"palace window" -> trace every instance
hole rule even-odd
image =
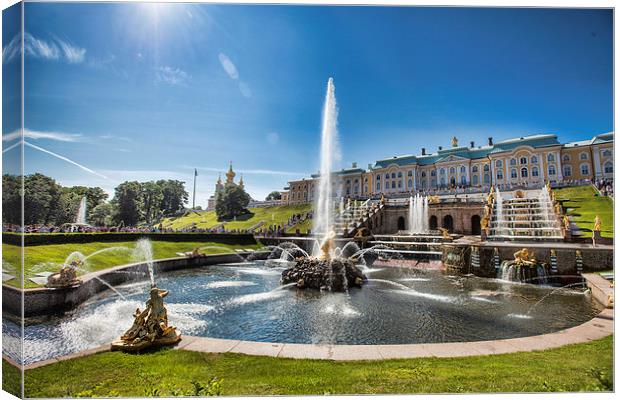
[[[391,178],[390,177],[389,173],[386,173],[385,178],[387,179]]]
[[[431,175],[432,177],[436,176],[436,171],[434,170],[431,171]]]
[[[549,153],[547,156],[547,161],[549,162],[553,162],[555,161],[555,157],[553,153]],[[555,176],[555,173],[554,174]]]
[[[472,172],[475,173],[479,172],[478,171],[478,166],[476,165],[475,164],[472,168]]]
[[[478,175],[473,175],[472,178],[472,184],[474,185],[478,185],[479,181]]]
[[[439,171],[440,175],[445,175],[445,169],[443,168],[442,167]]]
[[[520,160],[520,164],[523,165],[527,164],[527,157],[521,157]]]
[[[391,186],[392,189],[395,189],[396,187],[396,182],[394,181],[392,181]]]
[[[517,165],[517,161],[516,158],[511,158],[510,160],[510,164],[511,166],[515,166]]]
[[[512,170],[511,168],[511,178],[516,179],[518,177],[517,172],[517,170],[513,168]]]
[[[485,164],[483,168],[484,171],[487,172],[491,169],[490,168],[489,164]],[[500,167],[501,165],[501,160],[500,162]]]
[[[502,180],[503,179],[503,175],[502,170],[498,170],[496,176],[496,177],[498,180]]]
[[[490,182],[490,176],[489,174],[485,174],[484,177],[484,182],[485,184],[489,184]]]
[[[453,167],[450,168],[450,173],[453,174],[456,172],[456,169]]]
[[[531,157],[531,163],[533,164],[537,164],[538,162],[537,155],[536,157],[535,155]]]
[[[532,170],[532,175],[533,177],[537,177],[539,176],[539,172],[537,167],[533,167]]]
[[[395,179],[396,177],[395,173],[392,173],[391,176],[392,179]]]
[[[460,168],[460,172],[463,173],[467,172],[466,171],[466,167],[465,166],[461,166]]]
[[[521,172],[520,170],[521,176],[523,178],[527,178],[528,176],[528,169],[526,168],[521,168]]]
[[[501,168],[502,166],[502,161],[500,160],[496,160],[495,165],[496,168]],[[489,170],[486,168],[487,166],[485,165],[485,171]]]
[[[426,189],[426,179],[422,179],[421,182],[421,187],[422,189]]]
[[[570,162],[571,158],[569,154],[565,154],[563,157],[563,161],[566,162]]]
[[[461,178],[461,184],[464,184],[462,185],[466,184],[466,176],[462,175]]]
[[[613,164],[610,162],[606,162],[604,165],[604,171],[606,174],[610,174],[613,173]]]
[[[408,187],[410,190],[413,186],[413,182],[412,179],[409,179],[408,182]]]
[[[424,177],[422,178],[426,177],[426,172],[424,171],[421,172],[421,177]]]
[[[379,174],[377,174],[376,179],[378,181],[380,181],[381,177]]]
[[[398,178],[402,178],[402,172],[399,171],[398,174]]]
[[[347,179],[346,182],[347,185],[350,185],[351,182],[350,179]]]
[[[548,170],[548,174],[551,176],[555,176],[556,174],[556,169],[554,165],[549,165]]]
[[[381,189],[380,182],[377,182],[376,186],[376,190],[379,192]]]
[[[563,168],[563,174],[568,177],[572,176],[572,169],[570,165],[565,165]]]
[[[445,177],[441,177],[440,181],[440,185],[443,186],[447,185],[446,184],[446,180]]]
[[[582,152],[581,154],[580,152],[580,160],[588,160],[588,154],[586,152]]]
[[[611,150],[607,149],[602,151],[602,156],[605,157],[610,157],[612,154]]]
[[[389,189],[389,183],[387,180],[385,183],[385,189]]]
[[[402,186],[402,182],[400,179],[398,182],[398,188],[401,188]]]
[[[583,175],[589,175],[589,165],[584,163],[585,164],[581,164],[580,168],[582,176]]]
[[[413,174],[413,171],[411,170],[409,170],[407,174],[410,178]]]

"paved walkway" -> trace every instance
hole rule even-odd
[[[468,342],[385,345],[329,345],[278,343],[257,342],[189,336],[185,336],[175,349],[208,353],[232,353],[283,358],[351,361],[435,357],[441,358],[490,355],[551,349],[571,344],[583,343],[613,334],[613,309],[607,308],[591,320],[579,326],[552,333],[534,336],[509,339]],[[29,370],[61,361],[90,355],[111,350],[109,345],[104,345],[96,348],[27,365],[24,369]],[[10,363],[17,366],[13,361],[5,358]]]

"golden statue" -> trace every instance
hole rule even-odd
[[[570,229],[570,221],[567,215],[564,215],[563,220],[563,222],[565,230],[569,231]]]
[[[514,260],[517,265],[527,265],[529,266],[536,265],[536,261],[534,257],[534,254],[530,252],[527,248],[522,248],[522,249],[514,253]]]
[[[491,190],[488,195],[487,198],[487,204],[488,206],[492,206],[494,199],[495,196],[494,195],[493,191]]]
[[[481,223],[481,229],[482,229],[486,231],[489,226],[489,218],[486,216],[482,218]]]
[[[46,286],[52,288],[67,287],[77,285],[81,283],[81,280],[77,276],[77,268],[79,268],[84,264],[80,259],[75,259],[68,265],[63,266],[58,273],[48,276]]]
[[[451,240],[452,238],[449,233],[448,229],[444,228],[438,228],[441,232],[444,239],[449,239]]]
[[[439,196],[433,196],[429,195],[428,198],[428,204],[438,204],[440,201]]]
[[[458,140],[454,135],[451,140],[451,143],[452,147],[458,147]]]
[[[153,287],[150,291],[150,297],[146,304],[146,308],[142,312],[138,307],[134,315],[134,321],[131,327],[121,336],[120,340],[113,342],[111,346],[111,350],[118,350],[137,351],[153,345],[169,345],[177,343],[181,340],[180,332],[174,327],[168,325],[167,311],[164,305],[163,299],[170,292]]]
[[[318,257],[322,260],[330,260],[331,258],[331,251],[334,246],[333,239],[335,237],[335,233],[334,232],[330,232],[322,243],[320,248],[322,253],[320,257]]]
[[[555,211],[558,216],[560,216],[562,213],[562,208],[560,204],[558,202],[555,206]]]
[[[385,198],[383,194],[381,194],[380,204],[384,205],[385,203]]]
[[[555,249],[551,249],[550,252],[550,256],[555,257],[556,255],[557,254]]]
[[[596,215],[595,219],[594,220],[594,224],[593,231],[599,231],[600,233],[602,222],[599,216],[600,215]]]
[[[524,198],[525,196],[524,192],[521,190],[517,190],[515,194],[515,197],[518,198]]]

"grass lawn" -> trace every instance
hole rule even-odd
[[[582,230],[584,236],[591,237],[595,218],[598,214],[602,221],[601,237],[606,237],[613,238],[613,202],[610,198],[602,196],[598,196],[592,186],[578,186],[558,189],[554,189],[557,199],[568,199],[563,203],[564,206],[573,209],[568,212],[572,219]]]
[[[27,397],[46,397],[115,396],[136,397],[156,395],[165,396],[187,393],[192,390],[192,381],[206,383],[215,378],[221,382],[221,395],[236,396],[264,395],[339,394],[497,392],[592,391],[612,390],[613,368],[613,338],[609,337],[589,343],[565,346],[557,349],[501,355],[454,358],[434,358],[379,361],[343,362],[316,360],[300,360],[230,354],[208,354],[178,350],[166,350],[140,355],[109,352],[61,362],[31,370],[26,372],[25,390]]]
[[[59,263],[63,263],[68,255],[74,251],[78,251],[87,256],[95,251],[118,246],[125,246],[133,249],[136,242],[94,242],[90,243],[28,246],[25,247],[25,266],[26,288],[39,286],[28,279],[36,273],[46,271],[56,271],[60,268]],[[151,241],[153,249],[153,259],[159,259],[175,257],[177,252],[186,252],[198,247],[208,246],[201,251],[208,254],[231,252],[238,248],[248,248],[256,249],[262,247],[261,245],[231,245],[209,242],[177,242]],[[85,269],[89,271],[101,270],[115,266],[129,263],[137,260],[132,259],[131,252],[119,250],[103,252],[88,259],[88,263]],[[2,244],[3,254],[3,268],[12,275],[18,276],[19,256],[19,247],[7,244]],[[4,283],[15,286],[20,286],[17,278]]]
[[[236,229],[247,229],[263,221],[266,227],[273,224],[282,225],[286,223],[291,215],[300,213],[304,214],[312,209],[311,204],[303,204],[301,205],[289,205],[268,207],[252,208],[249,210],[254,214],[251,218],[244,220],[225,222],[225,229],[229,230]],[[199,212],[194,212],[186,216],[174,218],[167,218],[162,221],[163,226],[166,228],[180,229],[190,227],[195,223],[197,228],[211,228],[222,223],[217,221],[217,217],[214,211],[201,211]],[[293,227],[292,231],[296,230]]]

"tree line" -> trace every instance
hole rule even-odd
[[[114,197],[108,202],[108,194],[99,187],[73,186],[64,188],[53,179],[39,173],[24,176],[24,223],[28,225],[41,224],[58,226],[67,223],[75,222],[80,202],[85,196],[87,204],[87,223],[97,226],[135,226],[143,223],[152,224],[164,217],[171,216],[184,211],[184,204],[188,199],[188,194],[182,181],[174,180],[161,180],[145,182],[131,181],[123,182],[115,188]],[[21,176],[5,174],[2,182],[3,204],[2,216],[4,222],[17,225],[21,224],[21,198],[20,194]]]

